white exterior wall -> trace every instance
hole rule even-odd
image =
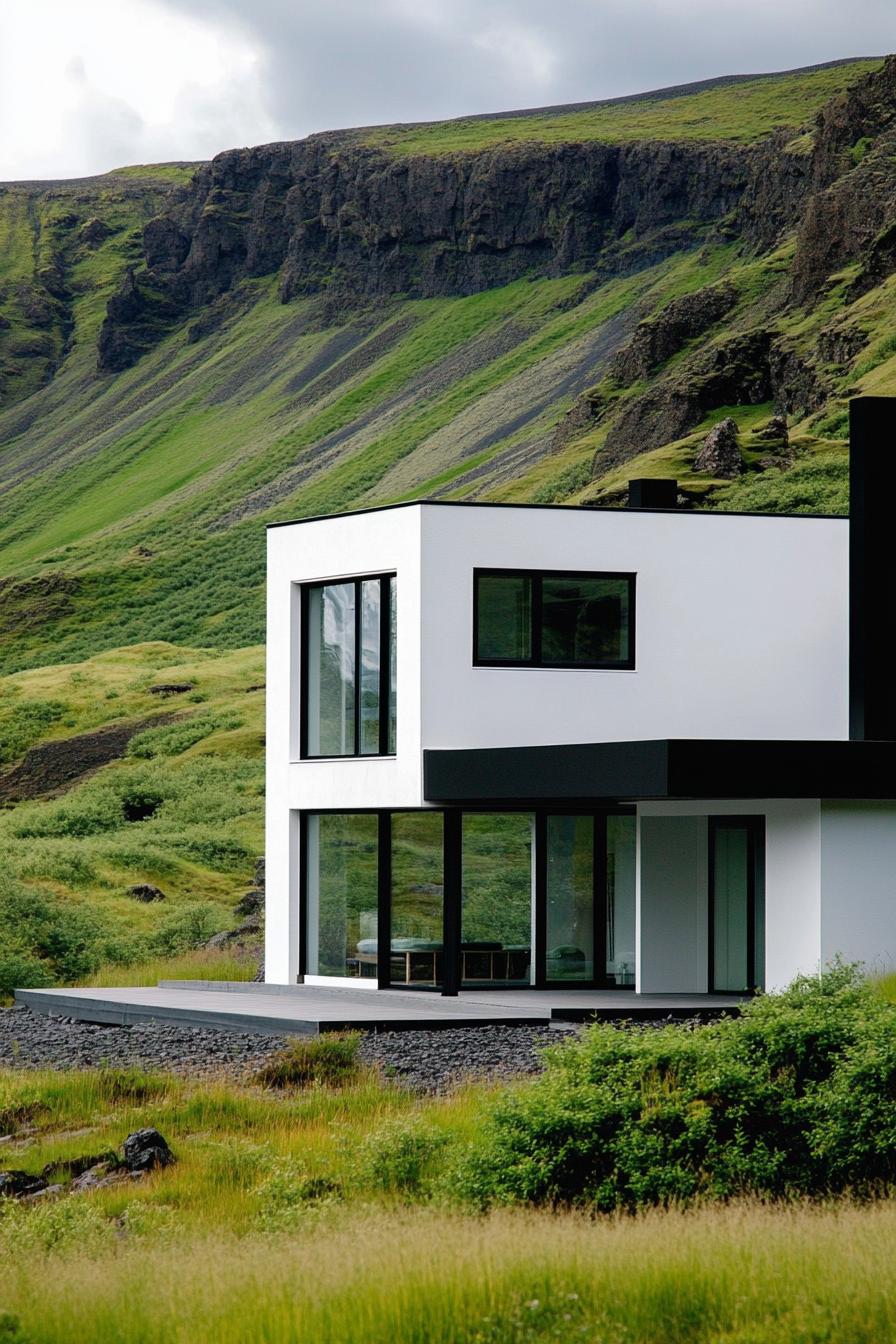
[[[896,802],[824,802],[821,809],[821,957],[825,964],[838,955],[846,960],[863,962],[872,973],[896,970]]]
[[[422,542],[423,658],[423,741],[426,748],[482,747],[664,738],[839,739],[848,738],[848,526],[845,520],[556,509],[424,506]],[[474,567],[605,570],[636,573],[636,671],[473,667],[472,663],[473,573]]]
[[[270,983],[295,984],[299,960],[299,866],[298,809],[389,807],[419,807],[422,803],[420,558],[420,507],[312,521],[268,530],[266,795],[266,926],[265,977]],[[299,583],[397,572],[397,700],[396,753],[395,757],[300,761],[300,630],[301,608]]]
[[[638,880],[636,891],[636,992],[678,992],[703,993],[707,992],[708,966],[707,930],[708,912],[708,827],[705,815],[654,815],[639,817]]]
[[[726,815],[765,815],[765,933],[766,989],[781,989],[798,974],[817,972],[822,956],[821,889],[821,803],[817,800],[705,800],[682,802],[646,802],[639,805],[639,965],[636,987],[639,992],[706,992],[708,969],[708,853],[706,817]]]

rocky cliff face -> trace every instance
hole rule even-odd
[[[164,326],[165,320],[218,297],[243,278],[278,272],[282,300],[325,291],[330,302],[343,308],[397,293],[423,297],[470,294],[533,273],[555,275],[574,269],[601,269],[607,274],[633,270],[700,242],[738,204],[760,160],[755,149],[716,144],[518,145],[471,154],[397,159],[336,134],[222,154],[198,172],[190,188],[143,231],[144,265],[131,272],[111,305],[100,339],[100,362],[105,369],[125,368]]]

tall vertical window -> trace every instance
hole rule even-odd
[[[635,665],[634,629],[635,574],[475,570],[474,575],[474,664],[487,666],[610,669],[633,669]]]
[[[306,585],[303,589],[302,631],[303,651],[303,729],[302,752],[303,757],[332,757],[394,754],[396,747],[396,577],[392,575],[344,580],[336,583]]]
[[[714,817],[709,819],[710,871],[710,989],[719,992],[749,992],[764,985],[764,882],[763,823],[761,818]]]

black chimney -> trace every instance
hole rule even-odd
[[[850,739],[855,740],[896,740],[896,676],[891,653],[896,626],[896,566],[896,525],[896,398],[864,397],[850,401],[849,642]]]
[[[628,481],[628,507],[650,509],[675,509],[677,505],[678,486],[676,479],[662,478],[640,478]]]

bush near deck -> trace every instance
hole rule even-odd
[[[528,1087],[502,1094],[454,1179],[466,1198],[481,1206],[515,1203],[584,1205],[609,1210],[740,1196],[819,1195],[848,1189],[864,1193],[896,1180],[896,1008],[853,967],[837,965],[819,977],[800,977],[785,992],[755,998],[738,1018],[688,1030],[675,1027],[621,1031],[611,1025],[594,1025],[579,1041],[548,1051],[546,1073]]]

